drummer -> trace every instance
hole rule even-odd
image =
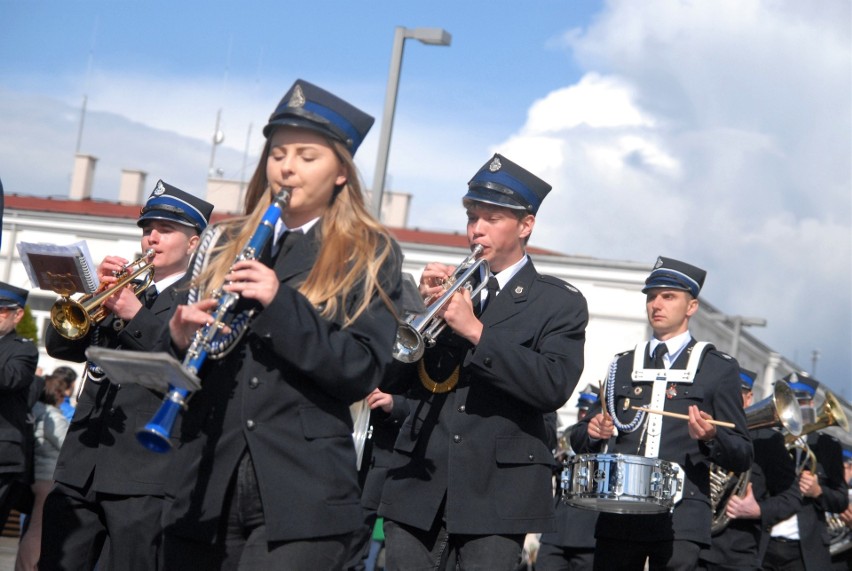
[[[670,512],[662,506],[662,513],[640,514],[600,513],[597,525],[594,570],[643,570],[647,559],[650,569],[691,570],[696,567],[700,549],[709,545],[712,514],[709,497],[709,466],[711,462],[738,473],[749,469],[753,455],[741,401],[739,369],[735,360],[705,343],[698,343],[689,332],[689,320],[699,309],[698,296],[707,274],[704,270],[679,260],[659,257],[645,284],[647,318],[653,331],[653,338],[631,350],[617,355],[611,365],[601,403],[605,403],[606,411],[598,404],[580,424],[581,429],[572,431],[570,444],[577,453],[601,452],[608,442],[607,452],[658,458],[679,466],[685,476],[682,497]],[[688,420],[633,410],[636,406],[688,415]],[[710,422],[714,419],[734,424],[734,428],[723,427]]]

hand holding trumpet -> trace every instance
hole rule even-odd
[[[138,298],[133,284],[128,284],[103,301],[103,306],[118,317],[126,321],[132,320],[142,307],[142,303]],[[130,264],[130,261],[119,256],[106,256],[97,269],[97,274],[103,291],[119,282],[120,277]]]
[[[461,287],[450,297],[449,301],[436,312],[437,317],[445,321],[447,325],[458,335],[477,345],[481,336],[483,325],[475,315],[470,291],[466,287]],[[456,271],[456,267],[434,262],[428,264],[421,275],[419,290],[427,305],[435,300],[445,293]]]

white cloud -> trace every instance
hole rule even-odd
[[[546,95],[531,107],[527,123],[501,145],[555,186],[540,214],[533,242],[572,253],[651,262],[660,253],[689,260],[710,270],[704,293],[725,312],[766,317],[770,325],[757,335],[806,368],[811,349],[820,348],[827,383],[842,383],[848,376],[852,338],[852,219],[850,108],[850,11],[848,2],[826,2],[804,8],[800,3],[747,0],[678,3],[661,0],[639,3],[615,0],[586,32],[570,31],[562,39],[588,71],[580,81]]]

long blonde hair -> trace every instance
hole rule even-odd
[[[326,138],[347,173],[346,183],[334,190],[331,200],[317,228],[321,242],[320,250],[314,265],[305,281],[297,288],[320,312],[323,317],[332,319],[339,315],[343,317],[343,327],[349,325],[365,311],[374,295],[379,295],[389,309],[395,313],[394,305],[379,281],[379,271],[383,264],[393,253],[392,238],[383,225],[375,219],[366,207],[357,169],[349,152],[343,144]],[[272,195],[266,175],[266,167],[270,149],[271,136],[265,144],[261,157],[248,186],[244,205],[245,215],[221,222],[226,238],[210,251],[211,261],[196,279],[194,284],[203,294],[201,298],[208,297],[224,283],[224,278],[239,253],[255,231],[272,200]],[[344,300],[359,283],[363,283],[361,300],[349,315]]]

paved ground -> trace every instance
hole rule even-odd
[[[18,538],[0,537],[0,571],[13,571],[17,550]]]

